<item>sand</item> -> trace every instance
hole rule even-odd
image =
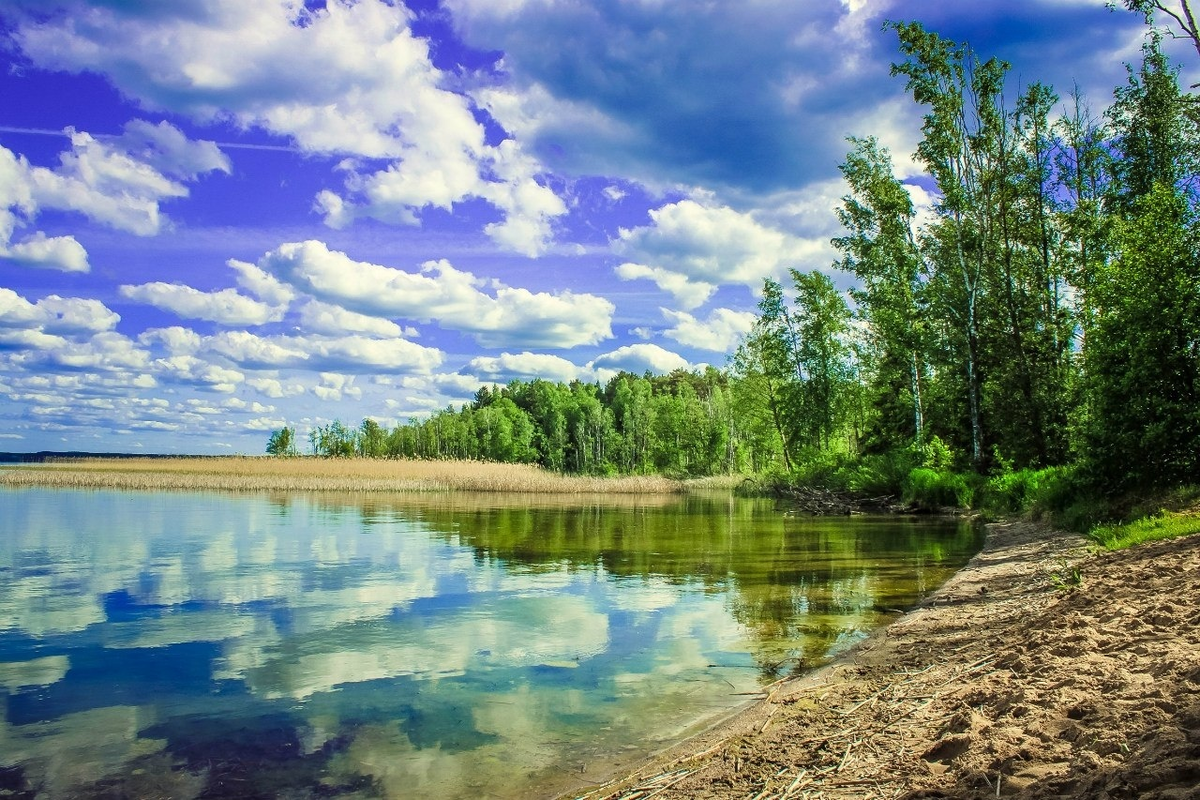
[[[810,676],[770,687],[769,695],[728,722],[653,759],[627,778],[570,795],[597,800],[668,798],[892,798],[897,797],[1200,798],[1200,535],[1152,544],[1114,554],[1090,554],[1083,539],[1024,521],[990,525],[984,550],[925,603],[874,635],[846,658]]]

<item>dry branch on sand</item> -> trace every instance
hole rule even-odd
[[[728,724],[659,757],[636,773],[577,796],[591,800],[627,798],[754,798],[758,800],[885,797],[1200,798],[1200,605],[1200,536],[1154,543],[1134,550],[1086,556],[1079,539],[1025,523],[991,526],[987,547],[924,606],[876,635],[847,659],[812,676],[786,684]],[[1080,570],[1082,583],[1066,591],[1054,577],[1067,561]]]
[[[154,490],[295,491],[382,492],[428,492],[445,491],[544,494],[650,494],[677,493],[683,490],[683,483],[654,475],[610,478],[559,475],[533,465],[470,461],[428,461],[412,460],[237,457],[214,458],[142,458],[61,460],[0,470],[0,486],[28,486]]]

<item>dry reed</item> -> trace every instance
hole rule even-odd
[[[469,461],[446,461],[246,457],[219,457],[211,458],[139,458],[62,460],[0,469],[0,486],[26,486],[144,490],[290,491],[380,492],[488,492],[534,494],[659,494],[683,492],[683,483],[654,475],[611,478],[558,475],[533,465]]]

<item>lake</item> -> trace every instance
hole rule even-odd
[[[890,517],[809,518],[789,515],[771,502],[723,495],[576,499],[495,495],[362,496],[268,495],[0,489],[0,689],[6,704],[0,727],[0,794],[35,797],[530,797],[594,783],[728,714],[772,680],[822,665],[937,587],[978,549],[981,534],[965,522]]]

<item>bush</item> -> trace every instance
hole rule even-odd
[[[1015,471],[1005,470],[987,480],[983,490],[982,507],[998,513],[1014,513],[1030,511],[1036,516],[1044,515],[1049,511],[1062,511],[1077,498],[1078,492],[1065,468],[1051,467],[1039,470],[1023,469]]]
[[[790,480],[792,485],[796,485],[834,489],[845,488],[841,479],[841,473],[849,460],[845,454],[825,452],[814,450],[806,450],[797,456]]]
[[[922,509],[931,510],[947,507],[970,507],[973,499],[974,488],[964,476],[948,471],[940,471],[925,467],[920,467],[910,471],[904,480],[902,498],[904,502]]]
[[[847,490],[872,497],[902,494],[905,481],[910,471],[916,466],[914,455],[909,449],[881,454],[863,456],[858,461],[843,468],[837,477]]]

